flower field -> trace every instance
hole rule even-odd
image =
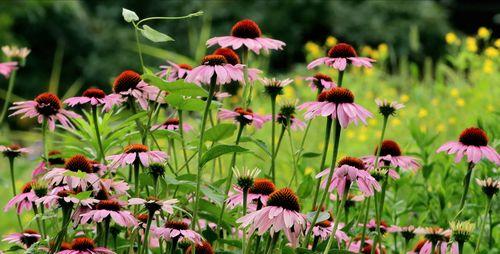
[[[235,20],[225,34],[212,34],[204,44],[207,54],[200,59],[164,56],[162,49],[176,38],[154,29],[154,22],[178,22],[200,18],[205,13],[197,12],[178,17],[143,17],[131,10],[122,9],[123,24],[128,26],[135,39],[133,46],[137,56],[129,62],[138,69],[126,69],[109,77],[110,82],[102,86],[85,85],[58,94],[48,90],[23,99],[12,92],[30,57],[30,49],[14,45],[3,45],[0,60],[0,83],[5,90],[0,121],[0,167],[0,204],[5,214],[0,220],[0,251],[23,253],[195,253],[199,254],[222,253],[298,253],[499,253],[498,200],[500,155],[498,97],[500,40],[488,28],[480,27],[475,35],[463,36],[454,32],[447,33],[442,40],[446,53],[440,59],[422,55],[423,64],[416,64],[403,55],[393,55],[391,45],[383,43],[376,46],[352,45],[340,35],[329,36],[325,41],[308,41],[303,47],[306,63],[296,63],[292,71],[274,76],[267,70],[268,56],[287,49],[287,42],[274,37],[251,19]],[[161,66],[147,62],[151,53],[166,62]],[[7,124],[8,119],[23,128],[17,128]]]

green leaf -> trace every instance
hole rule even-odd
[[[87,175],[85,172],[79,171],[76,172],[72,171],[67,171],[62,174],[65,176],[70,176],[74,177],[83,178]]]
[[[208,96],[208,92],[201,87],[195,84],[191,83],[186,83],[183,79],[172,82],[168,82],[153,74],[143,74],[142,77],[147,83],[156,86],[162,90],[169,92],[169,94],[175,94],[179,95],[196,97],[197,96]]]
[[[208,228],[202,231],[202,234],[205,239],[212,244],[212,243],[218,239],[218,235],[209,227]]]
[[[319,216],[318,217],[316,222],[320,222],[326,220],[330,218],[330,214],[326,212],[320,212]],[[317,211],[312,211],[314,212],[309,212],[307,215],[307,219],[311,222],[312,222],[315,215]]]
[[[209,161],[214,159],[222,155],[230,153],[237,153],[244,152],[248,151],[248,149],[235,145],[216,145],[211,148],[203,154],[200,164],[202,166]]]
[[[303,156],[301,157],[306,158],[312,158],[317,157],[321,155],[320,153],[308,152],[305,153],[301,155]]]
[[[140,31],[143,36],[148,39],[154,42],[163,42],[174,41],[174,39],[169,36],[154,29],[146,25],[143,25],[142,29]]]
[[[202,186],[201,188],[201,192],[206,196],[213,201],[214,201],[217,203],[223,203],[224,199],[224,195],[220,193],[217,192],[217,190],[209,187]]]
[[[299,186],[297,190],[297,195],[298,195],[300,199],[304,199],[308,197],[312,192],[313,187],[314,185],[314,181],[310,176],[306,176],[302,181]]]
[[[232,136],[237,127],[233,124],[226,123],[222,123],[215,126],[205,131],[205,140],[214,142],[222,140],[228,138]]]
[[[189,111],[200,111],[200,112],[204,110],[206,103],[205,101],[199,99],[191,98],[184,98],[183,96],[175,94],[170,94],[166,96],[166,102],[177,109]],[[215,109],[218,105],[212,102],[211,109]]]
[[[125,21],[129,23],[133,21],[138,21],[139,19],[138,15],[133,11],[129,10],[125,8],[122,8],[122,15]]]
[[[83,191],[85,192],[81,192],[73,196],[80,200],[86,199],[90,198],[90,197],[92,193],[92,191]]]
[[[180,133],[171,130],[157,129],[152,132],[154,136],[159,138],[163,138],[167,137],[167,139],[172,139],[181,140],[181,138]]]

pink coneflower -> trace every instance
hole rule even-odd
[[[111,161],[110,166],[112,168],[120,167],[124,167],[127,165],[131,165],[135,163],[139,163],[146,167],[149,166],[150,162],[154,162],[159,163],[164,162],[168,157],[166,153],[161,151],[149,151],[149,148],[147,146],[140,144],[132,144],[124,147],[124,153],[116,155],[108,156],[107,155],[106,159]]]
[[[346,208],[349,208],[355,206],[355,203],[363,201],[365,198],[365,196],[363,195],[356,195],[349,193],[346,200],[345,205]],[[332,193],[330,195],[330,200],[334,201],[338,201],[340,197],[337,197],[337,195]]]
[[[46,173],[48,172],[48,168],[46,167],[46,163],[45,161],[41,161],[37,166],[32,172],[32,179],[37,179],[42,176]]]
[[[206,84],[210,84],[213,77],[216,77],[215,82],[218,85],[223,85],[229,83],[233,81],[243,81],[243,65],[239,64],[235,65],[228,64],[228,63],[225,57],[221,55],[208,55],[203,58],[200,66],[196,67],[190,72],[188,74],[184,81],[199,84],[199,83]]]
[[[8,235],[2,239],[2,241],[6,241],[10,243],[17,243],[22,245],[27,248],[31,247],[32,245],[40,240],[41,236],[37,231],[29,229],[25,229],[22,233],[13,233]]]
[[[131,98],[135,98],[143,110],[148,109],[148,100],[153,101],[160,103],[164,103],[164,93],[159,88],[150,85],[143,81],[139,74],[131,70],[126,70],[121,73],[115,80],[113,86],[113,93],[121,95],[124,99]]]
[[[42,179],[49,181],[51,185],[56,186],[63,184],[66,184],[70,189],[74,189],[80,187],[83,191],[90,187],[97,190],[99,182],[99,178],[95,173],[94,175],[92,165],[90,162],[85,156],[81,155],[75,155],[66,161],[64,168],[55,168],[49,171]],[[77,173],[79,172],[83,172],[86,174],[80,175],[73,174],[69,172]]]
[[[184,254],[215,254],[215,252],[212,247],[210,243],[206,241],[202,241],[202,243],[198,244],[196,244],[195,248],[195,252],[193,253],[192,248],[192,246],[189,246]]]
[[[350,45],[345,43],[339,43],[331,48],[328,52],[326,57],[322,57],[315,60],[308,64],[307,68],[311,69],[320,65],[323,64],[341,71],[345,70],[347,66],[351,64],[354,66],[358,67],[362,66],[367,67],[372,67],[372,62],[375,62],[375,60],[369,58],[363,57],[358,57],[356,52],[354,48]]]
[[[308,77],[305,80],[309,82],[309,86],[310,86],[312,90],[319,90],[320,92],[324,90],[325,89],[329,89],[337,86],[335,82],[331,79],[331,77],[325,74],[317,72],[314,76]]]
[[[401,109],[405,107],[404,104],[399,103],[395,101],[390,102],[385,99],[384,100],[376,99],[375,101],[379,109],[380,114],[381,114],[386,117],[390,116],[391,115],[395,115],[396,111]]]
[[[420,227],[415,230],[416,235],[417,234],[425,235],[424,236],[427,241],[423,243],[418,253],[421,254],[431,254],[433,244],[435,247],[435,252],[445,254],[447,249],[447,242],[449,241],[451,234],[451,230],[445,230],[439,227]]]
[[[402,152],[400,147],[395,141],[391,140],[384,140],[381,146],[380,155],[378,159],[378,166],[380,167],[384,166],[389,167],[401,168],[403,170],[415,170],[421,167],[420,163],[415,157],[402,155]],[[368,170],[373,170],[375,165],[375,161],[377,157],[378,151],[378,146],[375,151],[374,155],[365,156],[361,158],[365,164]],[[389,169],[388,173],[392,178],[397,179],[399,178],[399,174],[394,169]]]
[[[169,66],[165,65],[161,65],[159,68],[163,70],[159,73],[159,77],[164,77],[168,75],[167,80],[167,81],[172,82],[177,80],[186,78],[187,74],[193,69],[191,65],[183,63],[179,64],[169,61],[166,62],[170,65]]]
[[[170,221],[165,222],[164,226],[154,228],[153,231],[158,237],[162,238],[167,241],[173,241],[178,242],[184,240],[188,240],[194,243],[199,244],[203,241],[201,235],[194,231],[189,229],[188,223],[181,221],[174,221],[170,220]]]
[[[247,201],[249,205],[248,209],[254,210],[258,210],[262,208],[267,202],[270,194],[272,194],[275,190],[275,185],[270,180],[262,178],[258,178],[254,180],[252,187],[248,190],[247,197]],[[233,209],[237,205],[243,205],[243,192],[241,188],[237,186],[233,186],[236,193],[228,197],[226,201],[229,208]]]
[[[58,121],[65,127],[72,128],[73,126],[69,119],[70,118],[80,118],[80,115],[62,108],[62,104],[59,98],[55,94],[49,93],[43,93],[34,98],[32,101],[14,102],[14,106],[10,107],[10,110],[16,110],[8,116],[13,116],[23,114],[22,118],[26,117],[31,118],[37,117],[38,123],[42,123],[44,119],[47,120],[50,130],[55,130],[55,122]]]
[[[369,231],[373,232],[377,230],[377,223],[375,219],[371,219],[366,225],[366,227]],[[381,220],[380,223],[380,231],[383,235],[384,234],[388,231],[389,227],[387,223],[385,221]],[[363,226],[363,224],[360,224],[360,226]]]
[[[8,202],[4,208],[5,212],[15,206],[17,207],[17,213],[20,214],[25,210],[30,210],[32,209],[32,205],[38,198],[33,189],[32,188],[33,183],[34,185],[34,181],[31,181],[27,183],[21,188],[21,193],[15,196]]]
[[[236,107],[233,111],[225,109],[221,109],[218,114],[218,117],[223,120],[228,119],[232,119],[236,122],[240,123],[242,125],[252,125],[256,127],[257,128],[261,128],[264,123],[270,120],[271,116],[261,116],[253,112],[250,108],[244,109],[240,107]]]
[[[92,205],[100,201],[93,198],[89,198],[80,200],[80,199],[76,197],[76,192],[69,190],[62,190],[54,191],[57,189],[53,189],[51,193],[55,193],[38,198],[35,202],[37,205],[42,204],[47,207],[51,207],[55,206],[62,207],[72,206],[76,204],[81,204],[79,205],[89,207]]]
[[[90,163],[92,168],[92,172],[100,176],[104,176],[109,170],[107,166],[97,161],[93,160],[89,160],[89,164]]]
[[[278,40],[267,38],[262,38],[262,33],[258,25],[254,21],[246,19],[236,23],[232,28],[230,36],[215,37],[208,40],[206,44],[210,47],[216,44],[220,45],[222,47],[230,47],[235,50],[243,46],[257,54],[262,50],[267,53],[271,50],[281,50],[286,44],[283,42]]]
[[[50,166],[63,165],[64,165],[66,161],[62,155],[62,154],[60,151],[56,150],[51,150],[50,152],[49,150],[48,156],[49,158],[47,159],[49,163]]]
[[[225,57],[227,62],[230,64],[235,66],[241,63],[240,60],[239,56],[233,50],[229,48],[219,48],[213,52],[213,55],[221,55]],[[247,72],[249,81],[254,81],[258,79],[258,77],[262,72],[261,70],[254,68],[247,68]]]
[[[492,179],[493,178],[487,178],[483,180],[479,179],[476,179],[476,183],[480,186],[483,192],[488,198],[492,198],[498,192],[500,188],[500,181]]]
[[[82,93],[82,96],[76,97],[72,97],[65,100],[64,103],[68,104],[69,106],[73,107],[77,105],[84,105],[89,104],[93,106],[98,106],[103,105],[103,110],[108,111],[115,105],[121,104],[125,100],[118,94],[112,94],[106,95],[101,89],[95,88],[89,88]]]
[[[407,226],[402,226],[402,227],[395,225],[394,225],[387,228],[387,232],[394,233],[400,233],[402,237],[406,239],[408,241],[414,238],[416,234],[415,232],[416,228],[415,227],[411,225]]]
[[[297,108],[302,109],[307,109],[305,116],[306,119],[310,119],[317,116],[329,116],[334,119],[338,119],[342,127],[346,128],[349,123],[353,122],[357,125],[359,120],[366,124],[366,118],[372,117],[372,114],[364,108],[354,102],[354,94],[348,89],[341,87],[334,87],[334,88],[321,92],[315,102],[308,102],[304,103]]]
[[[132,198],[128,200],[128,204],[131,205],[143,205],[149,212],[153,214],[161,210],[169,214],[173,214],[173,205],[179,201],[176,199],[165,200],[163,201],[155,197],[149,197],[146,199],[136,198]]]
[[[13,145],[6,146],[0,145],[0,151],[5,157],[10,158],[15,158],[21,156],[21,155],[30,153],[31,151],[30,149],[21,147],[22,146],[15,144],[11,144]]]
[[[441,152],[445,151],[449,154],[456,154],[455,161],[457,164],[465,154],[467,157],[467,161],[475,164],[479,162],[483,157],[495,164],[500,166],[500,156],[492,146],[488,146],[488,138],[485,131],[479,128],[472,127],[466,129],[460,134],[459,141],[451,141],[446,143],[439,148],[436,152]]]
[[[312,230],[312,234],[313,236],[323,240],[323,241],[328,239],[332,233],[333,231],[333,226],[334,226],[330,220],[324,220],[326,221],[319,222],[315,224]],[[338,228],[335,234],[335,238],[337,241],[339,245],[340,245],[342,241],[346,242],[350,239],[349,238],[346,233],[341,230],[344,226],[344,224],[339,222],[338,227]]]
[[[250,226],[248,232],[251,236],[257,229],[257,235],[262,235],[268,231],[272,237],[277,232],[283,231],[290,243],[295,247],[298,242],[298,238],[305,228],[307,223],[304,215],[300,213],[300,207],[298,198],[292,190],[287,188],[285,188],[274,192],[268,197],[267,206],[259,210],[250,213],[245,216],[238,219],[236,223],[242,223],[241,227],[246,227]]]
[[[350,183],[356,182],[360,191],[367,196],[371,196],[374,194],[374,190],[380,191],[381,187],[377,181],[366,171],[363,163],[360,159],[353,157],[345,157],[339,161],[338,165],[333,174],[332,180],[329,185],[328,191],[331,192],[336,189],[338,194],[342,196],[345,190],[350,188]],[[330,173],[330,168],[328,168],[316,175],[316,178],[320,178],[326,176]],[[321,187],[326,188],[326,184],[327,179],[323,179]]]
[[[96,247],[94,242],[92,239],[85,237],[80,237],[73,239],[73,240],[70,245],[70,249],[57,252],[59,254],[113,254],[116,253],[104,247]]]
[[[116,181],[112,179],[101,179],[100,183],[103,188],[108,192],[113,191],[116,196],[127,195],[128,195],[127,191],[130,189],[129,184],[122,180]]]
[[[169,118],[162,123],[163,124],[153,125],[151,129],[152,130],[157,130],[161,129],[166,130],[170,130],[175,131],[179,129],[180,125],[179,119],[177,118]],[[192,126],[186,123],[183,123],[183,131],[185,132],[189,132],[191,129],[192,131]]]
[[[364,243],[364,246],[360,249],[361,244],[361,240],[360,239],[356,239],[349,244],[348,243],[349,248],[349,252],[356,253],[367,254],[371,254],[374,242],[370,239],[366,239]],[[383,249],[381,251],[380,247],[374,250],[374,254],[384,254],[386,253],[385,249],[381,248]]]
[[[10,75],[10,73],[18,68],[17,65],[19,63],[15,62],[2,62],[4,63],[0,63],[0,74],[1,74],[6,78],[8,78]]]
[[[95,210],[92,210],[87,213],[80,215],[83,218],[81,219],[82,223],[86,223],[91,220],[94,222],[100,222],[105,219],[110,218],[117,224],[121,226],[126,227],[136,226],[137,222],[134,216],[128,211],[122,210],[122,205],[119,201],[115,200],[102,200],[95,206]]]

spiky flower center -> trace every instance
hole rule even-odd
[[[399,145],[394,141],[392,140],[384,140],[382,143],[380,154],[380,156],[384,156],[388,155],[395,156],[401,156],[402,152]],[[377,154],[378,150],[378,146],[375,151],[375,154]]]
[[[219,55],[224,56],[227,62],[228,63],[232,65],[236,65],[240,63],[240,59],[239,57],[232,49],[228,48],[219,48],[213,52],[213,55]]]
[[[228,62],[224,56],[220,55],[208,55],[203,58],[202,63],[204,65],[208,65],[212,66],[221,65],[227,64]]]
[[[188,224],[182,221],[167,221],[164,226],[166,227],[164,228],[170,228],[180,230],[185,230],[189,229],[189,228]]]
[[[112,200],[102,200],[96,205],[96,209],[99,210],[117,211],[120,211],[121,207],[118,201]]]
[[[48,153],[48,161],[50,165],[61,165],[65,164],[65,160],[62,156],[60,151],[54,150],[53,150]]]
[[[320,91],[324,89],[324,86],[321,81],[325,81],[332,82],[332,81],[331,77],[325,74],[321,73],[316,73],[313,77],[316,79],[313,81],[315,86],[320,89]]]
[[[254,181],[252,177],[246,176],[241,176],[237,178],[237,185],[241,188],[246,191],[250,189],[253,185],[253,181]]]
[[[360,170],[364,170],[365,168],[365,166],[362,160],[358,158],[348,156],[343,158],[338,162],[338,167],[343,166],[341,165],[346,165],[354,167]]]
[[[23,187],[22,185],[21,192],[23,193],[27,193],[31,191],[34,183],[34,181],[29,181],[31,182],[27,182]]]
[[[275,190],[275,186],[273,182],[267,179],[261,178],[257,178],[259,179],[255,179],[252,187],[250,188],[249,193],[255,194],[268,195],[272,194]]]
[[[94,242],[92,239],[85,237],[78,237],[73,240],[71,244],[71,249],[74,250],[81,251],[85,251],[94,250],[95,246]]]
[[[153,196],[151,196],[147,198],[147,202],[145,204],[146,209],[151,213],[153,213],[157,211],[161,210],[162,206],[159,199]]]
[[[281,207],[285,209],[293,211],[300,212],[300,207],[298,198],[292,190],[288,188],[283,188],[272,193],[269,197],[267,202],[267,206],[274,206]]]
[[[29,247],[38,241],[38,237],[32,235],[39,234],[37,231],[31,229],[27,229],[23,231],[23,235],[20,237],[20,241],[28,247]]]
[[[129,145],[124,148],[124,152],[127,153],[136,153],[147,152],[148,150],[148,146],[140,144],[133,144]]]
[[[93,173],[92,166],[89,161],[85,156],[81,155],[76,155],[68,159],[68,160],[65,164],[65,168],[71,171],[75,172],[80,171],[88,173]]]
[[[443,234],[443,230],[441,228],[437,227],[429,227],[431,228],[427,228],[427,233],[424,235],[426,239],[434,243],[437,243],[438,241],[442,241],[446,240],[446,238]]]
[[[106,96],[105,92],[103,90],[96,88],[90,88],[86,90],[85,90],[82,95],[85,97],[94,98],[102,99],[103,98]]]
[[[249,124],[251,124],[253,120],[249,119],[245,117],[246,115],[253,116],[253,112],[251,108],[244,109],[240,107],[238,107],[234,109],[235,112],[239,114],[240,115],[235,117],[237,121],[244,125]]]
[[[231,35],[235,37],[244,38],[249,38],[254,39],[260,37],[261,37],[261,31],[258,25],[253,21],[249,19],[245,19],[238,22],[232,27],[231,31]]]
[[[21,152],[18,150],[22,148],[20,145],[16,144],[12,144],[6,147],[9,148],[3,152],[4,156],[9,158],[13,158],[18,157],[21,155]]]
[[[316,226],[318,226],[323,228],[327,228],[331,226],[331,221],[327,220],[326,220],[316,223]]]
[[[113,91],[116,93],[124,92],[130,90],[128,89],[133,89],[137,87],[141,80],[141,76],[137,72],[130,70],[126,70],[121,73],[115,80],[113,86]]]
[[[139,220],[139,221],[143,223],[147,223],[148,219],[149,219],[149,215],[145,213],[141,214],[140,214],[135,217]]]
[[[200,244],[196,244],[195,251],[195,253],[192,252],[192,248],[191,246],[187,249],[186,253],[189,254],[212,254],[216,253],[213,250],[213,249],[209,242],[204,241]]]
[[[61,102],[59,98],[54,94],[50,93],[43,93],[39,95],[33,100],[38,104],[35,107],[38,113],[45,116],[51,116],[57,114],[61,108]]]
[[[175,125],[178,126],[179,124],[179,119],[177,118],[170,118],[166,120],[163,124],[163,125],[168,126],[174,125],[175,127]]]
[[[179,68],[187,70],[191,70],[193,69],[191,65],[183,63],[182,64],[178,64]]]
[[[149,171],[152,176],[156,178],[164,175],[165,173],[165,167],[161,164],[157,163],[153,163],[149,165]]]
[[[357,57],[357,54],[355,50],[351,45],[344,43],[339,43],[331,48],[328,52],[328,56],[331,58],[340,58]]]
[[[341,103],[353,103],[354,101],[354,95],[349,89],[341,87],[334,87],[334,88],[324,91],[320,93],[317,100],[320,102],[326,101],[338,104]]]
[[[485,131],[479,128],[473,127],[464,130],[460,135],[459,140],[462,144],[470,146],[487,146],[488,142],[488,138]]]

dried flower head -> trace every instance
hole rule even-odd
[[[470,237],[472,232],[474,231],[475,225],[475,224],[468,221],[453,221],[451,222],[450,223],[450,227],[452,231],[452,236],[454,240],[460,243],[462,243],[468,241]]]
[[[390,102],[385,99],[384,100],[376,99],[375,101],[378,107],[379,107],[379,111],[384,117],[388,117],[392,115],[395,115],[396,111],[404,107],[404,105],[395,101],[391,102]]]
[[[248,191],[253,186],[255,177],[262,171],[259,168],[249,169],[245,167],[241,170],[235,167],[231,170],[233,170],[235,177],[236,175],[237,185],[245,191]]]
[[[500,181],[492,179],[493,178],[489,178],[482,180],[480,179],[476,179],[476,183],[480,186],[481,186],[483,192],[488,198],[492,198],[498,192],[500,188]]]

